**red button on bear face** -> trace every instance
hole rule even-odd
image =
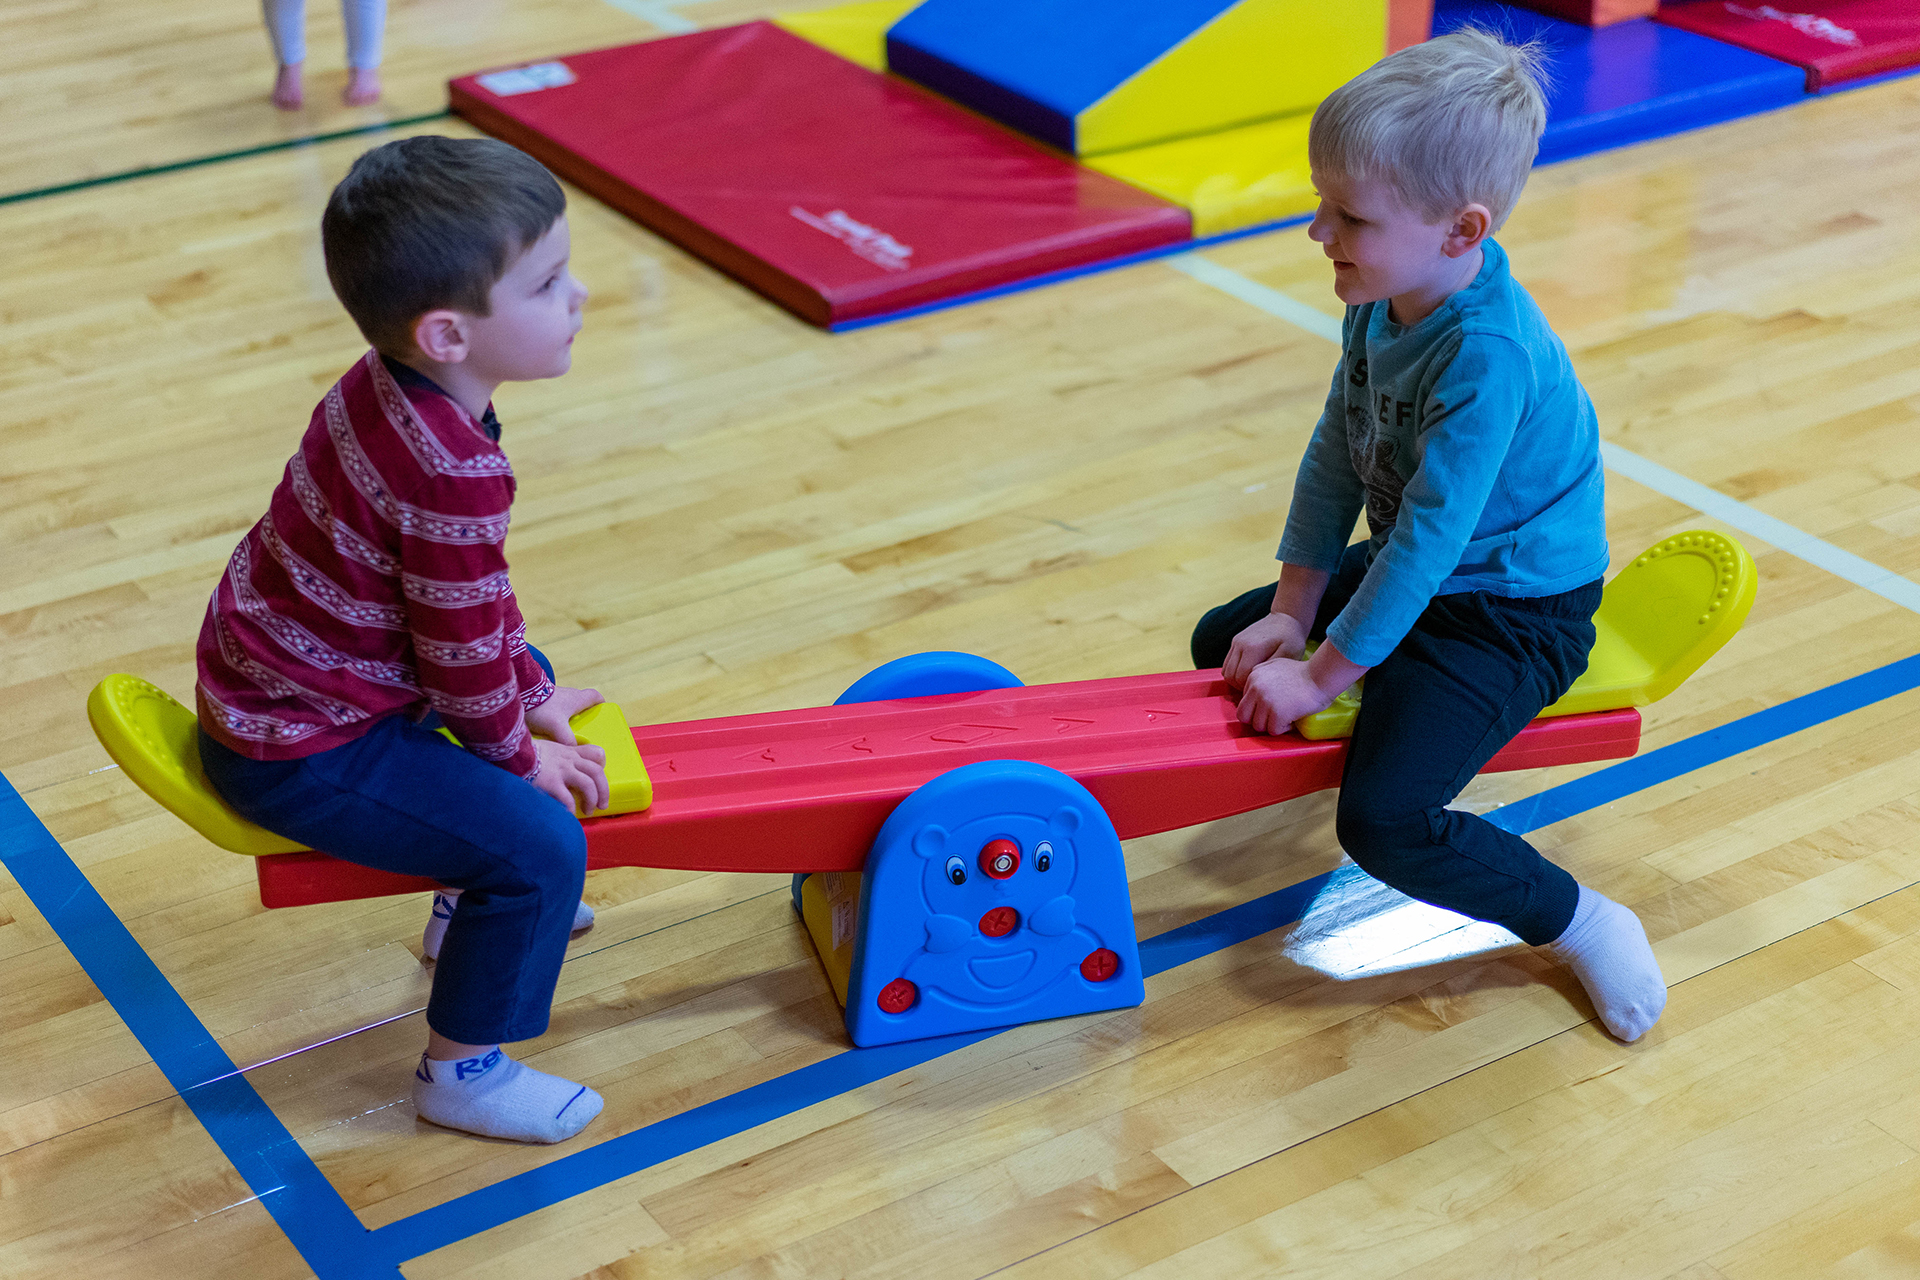
[[[1081,962],[1080,970],[1083,977],[1092,982],[1104,982],[1114,976],[1119,968],[1119,957],[1111,949],[1101,948],[1092,952]]]
[[[1011,907],[1001,906],[987,911],[979,920],[979,930],[986,937],[998,938],[1008,935],[1018,927],[1019,919],[1017,911]]]
[[[877,997],[878,1007],[884,1012],[891,1014],[901,1014],[913,1007],[917,1000],[917,986],[909,980],[901,978],[894,980],[885,986]]]
[[[995,880],[1004,880],[1012,876],[1019,868],[1021,859],[1020,846],[1010,839],[998,838],[987,843],[980,852],[979,867],[984,874]]]

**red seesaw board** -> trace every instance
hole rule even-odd
[[[1662,5],[1658,21],[1732,44],[1805,68],[1808,92],[1818,92],[1852,80],[1920,65],[1920,0],[1784,0],[1771,4],[1755,0],[1696,0]]]
[[[1241,813],[1339,785],[1347,743],[1255,734],[1243,726],[1217,669],[808,709],[639,728],[633,731],[655,789],[650,810],[587,821],[589,867],[641,866],[741,872],[857,871],[888,814],[914,789],[950,769],[981,760],[1020,759],[1047,765],[1078,779],[1101,802],[1123,840]],[[1640,715],[1629,709],[1539,720],[1525,729],[1487,765],[1494,772],[1629,757],[1639,746]],[[365,869],[318,854],[282,854],[257,859],[262,901],[269,907],[423,890],[430,882]]]
[[[895,76],[873,72],[764,21],[573,55],[524,69],[457,78],[450,86],[452,108],[480,128],[531,153],[560,175],[819,326],[876,315],[1191,239],[1187,210],[1093,171]]]

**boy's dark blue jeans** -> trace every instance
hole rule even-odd
[[[478,758],[436,733],[437,716],[416,724],[403,716],[388,716],[350,743],[291,761],[256,761],[232,751],[200,732],[202,761],[213,786],[239,814],[269,830],[354,863],[435,880],[463,892],[439,953],[427,1015],[428,1026],[450,1040],[474,1045],[518,1041],[543,1034],[584,879],[587,847],[578,817],[525,780]],[[534,654],[551,676],[550,663]]]
[[[1578,903],[1578,885],[1568,873],[1543,858],[1528,842],[1476,816],[1446,807],[1498,751],[1583,673],[1596,637],[1592,617],[1601,600],[1602,584],[1595,582],[1559,595],[1514,600],[1477,592],[1435,597],[1391,655],[1370,671],[1345,764],[1335,829],[1344,851],[1367,873],[1411,897],[1507,928],[1530,945],[1552,942],[1566,930]],[[1271,611],[1273,585],[1247,593],[1203,615],[1191,638],[1193,661],[1201,669],[1223,665],[1235,635]],[[1320,639],[1357,589],[1367,569],[1367,543],[1349,546],[1321,602],[1310,638]]]

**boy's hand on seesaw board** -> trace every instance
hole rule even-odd
[[[1279,656],[1264,662],[1253,668],[1243,685],[1244,691],[1238,706],[1239,718],[1257,733],[1275,735],[1286,733],[1296,721],[1324,709],[1334,701],[1339,691],[1327,692],[1314,680],[1307,662]]]
[[[1223,677],[1235,688],[1244,688],[1255,669],[1274,658],[1297,659],[1303,655],[1306,643],[1306,629],[1298,619],[1287,613],[1271,613],[1236,634],[1223,667]]]
[[[1244,692],[1237,709],[1240,719],[1258,733],[1275,735],[1287,732],[1297,721],[1327,708],[1347,689],[1367,674],[1368,668],[1349,661],[1330,640],[1321,644],[1307,661],[1275,657],[1255,667],[1245,682]]]
[[[536,735],[571,746],[578,744],[570,725],[571,718],[590,707],[600,704],[605,700],[597,690],[556,687],[554,694],[546,701],[524,714],[529,729]]]
[[[538,769],[531,781],[539,789],[583,818],[610,804],[610,786],[604,770],[605,752],[601,747],[570,745],[544,739],[535,739]]]

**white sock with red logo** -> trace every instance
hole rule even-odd
[[[1580,980],[1607,1030],[1623,1042],[1637,1041],[1659,1019],[1667,1001],[1667,985],[1640,920],[1630,909],[1581,884],[1575,915],[1565,932],[1545,949],[1569,967]]]
[[[461,891],[440,889],[434,893],[430,918],[422,937],[422,959],[437,960],[447,928],[457,904]],[[571,927],[571,935],[576,936],[593,927],[595,922],[595,912],[582,900],[578,905]]]
[[[441,1126],[484,1136],[524,1142],[556,1143],[576,1135],[604,1108],[602,1096],[586,1086],[533,1069],[506,1056],[498,1046],[485,1055],[456,1060],[434,1060],[423,1054],[415,1073],[412,1097],[420,1117]]]

